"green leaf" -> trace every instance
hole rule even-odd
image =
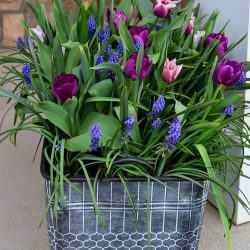
[[[43,102],[34,104],[33,107],[37,112],[40,112],[44,114],[50,122],[54,124],[55,126],[59,128],[68,135],[71,136],[71,126],[70,117],[67,111],[61,106],[55,103],[49,102],[50,101],[45,101]]]
[[[242,99],[243,101],[244,95],[242,94],[236,94],[228,96],[221,100],[212,108],[212,112],[215,113],[219,113],[224,112],[225,107],[229,105],[233,105],[239,103]]]
[[[71,49],[68,56],[65,69],[65,73],[72,73],[72,69],[79,65],[80,61],[80,48],[78,47],[74,47],[76,48]]]
[[[212,186],[219,211],[223,226],[226,239],[227,243],[228,250],[232,250],[231,241],[230,229],[228,218],[229,220],[227,209],[225,203],[223,203],[223,198],[221,188],[216,183],[212,182]],[[209,176],[212,180],[216,180],[217,178],[209,157],[208,153],[205,147],[201,144],[196,144],[195,146],[199,152],[207,169],[208,174]]]
[[[88,32],[85,32],[88,30],[88,26],[87,24],[88,18],[90,14],[88,10],[88,4],[83,2],[80,9],[79,14],[77,21],[77,31],[79,42],[83,44],[87,43],[88,39]]]
[[[131,35],[128,30],[125,24],[120,20],[119,21],[119,33],[124,46],[125,46],[125,47],[131,54],[135,52],[136,50],[133,39],[132,39]]]
[[[119,86],[120,84],[121,86],[124,82],[124,75],[120,65],[113,63],[102,63],[104,64],[100,64],[93,67],[90,69],[98,70],[96,69],[101,69],[112,70],[115,74],[118,79]]]
[[[131,16],[130,17],[131,5],[132,5],[131,0],[121,0],[119,4],[118,3],[118,7],[117,9],[124,12],[127,18],[127,20],[129,20]]]
[[[153,5],[152,1],[148,0],[138,0],[139,10],[142,17],[144,17],[148,15],[148,14],[152,14],[153,10]]]
[[[176,100],[175,101],[175,111],[177,114],[185,111],[186,109],[187,111],[187,107],[183,105],[180,101]],[[182,122],[184,115],[185,114],[181,114],[180,116],[179,114],[179,118],[181,122]]]
[[[88,58],[84,50],[82,48],[81,53],[81,71],[82,77],[84,81],[84,83],[88,83],[87,82],[91,76],[92,72],[90,63]]]
[[[50,48],[48,47],[43,43],[41,41],[38,37],[36,40],[38,44],[39,58],[40,63],[45,75],[47,79],[51,82],[53,81],[52,72],[52,54]]]
[[[60,75],[64,70],[65,65],[64,64],[64,59],[62,51],[62,48],[59,39],[58,35],[57,35],[54,40],[53,47],[53,61],[55,65],[56,73],[56,75]]]
[[[139,126],[137,118],[137,114],[135,109],[133,105],[129,104],[128,107],[128,116],[127,115],[125,119],[127,119],[127,117],[132,114],[133,115],[135,120],[134,125],[134,129],[131,135],[132,140],[135,142],[141,143],[140,133]],[[119,107],[115,107],[114,109],[119,119],[122,121],[121,118],[120,113],[121,113],[120,109],[121,111],[120,105]]]
[[[140,20],[138,24],[139,26],[143,26],[149,24],[153,24],[155,22],[156,18],[156,16],[152,14],[148,14],[146,15],[141,19],[143,20]]]
[[[108,116],[101,113],[91,112],[84,120],[80,128],[80,136],[79,136],[66,140],[65,147],[68,150],[72,152],[88,152],[91,141],[90,134],[91,129],[94,125],[98,124],[100,125],[102,130],[102,134],[100,142],[100,147],[102,143],[102,145],[106,145],[107,142],[111,140],[115,134],[115,133],[120,126],[120,122],[115,118],[112,116]],[[113,148],[119,148],[121,145],[121,135],[118,135],[113,145]]]
[[[89,91],[88,91],[91,96],[96,97],[106,97],[111,96],[112,91],[113,87],[113,84],[111,80],[109,79],[107,79],[95,84],[90,87]]]
[[[160,53],[156,53],[158,54],[150,54],[148,55],[149,59],[154,63],[152,64],[157,64],[157,62],[158,62],[160,57]]]

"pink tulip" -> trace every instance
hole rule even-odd
[[[166,83],[170,83],[174,81],[178,76],[183,66],[184,65],[176,65],[176,59],[174,59],[171,61],[168,60],[170,59],[167,59],[164,64],[163,75],[162,73],[163,78]]]
[[[154,5],[153,9],[154,15],[161,18],[165,18],[169,16],[172,10],[172,9],[176,8],[176,4],[177,4],[181,2],[181,0],[174,1],[168,0],[154,0]]]
[[[185,31],[185,35],[188,36],[188,35],[193,33],[193,30],[195,18],[193,14],[192,15],[188,23],[187,27]]]

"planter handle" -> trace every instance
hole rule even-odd
[[[137,163],[141,165],[142,165],[147,168],[147,169],[153,177],[154,175],[155,177],[155,173],[154,169],[149,163],[142,159],[130,157],[126,157],[128,158],[122,158],[114,161],[112,165],[121,164],[133,163]]]

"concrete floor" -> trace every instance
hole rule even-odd
[[[38,136],[24,132],[20,134],[17,141],[17,148],[6,141],[0,145],[0,200],[0,250],[49,250],[46,229],[46,224],[39,228],[38,227],[39,222],[45,210],[44,199],[44,184],[39,172],[39,163],[40,153],[33,164],[32,161],[38,140]],[[217,210],[208,204],[206,210],[200,246],[199,250],[226,250],[222,227]],[[233,226],[232,230],[233,250],[250,250],[250,242],[249,238],[250,228],[250,224],[246,224],[239,226]],[[0,98],[0,120],[8,107],[5,99]],[[12,114],[10,113],[7,117],[2,129],[10,128],[12,125]]]

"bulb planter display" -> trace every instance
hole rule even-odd
[[[234,182],[228,182],[228,175],[233,172],[237,176],[243,176],[241,165],[243,160],[250,159],[249,155],[234,154],[250,147],[249,126],[243,121],[250,109],[241,91],[248,89],[250,85],[246,76],[250,63],[235,61],[227,55],[240,43],[228,40],[226,26],[219,30],[214,29],[219,12],[215,11],[210,17],[199,16],[199,6],[194,6],[194,0],[190,0],[185,8],[180,1],[162,0],[121,0],[116,4],[114,0],[107,6],[105,0],[84,1],[75,0],[75,6],[67,16],[63,0],[54,0],[52,15],[48,14],[44,5],[37,0],[35,5],[27,3],[37,20],[36,28],[22,21],[27,36],[17,38],[17,46],[12,54],[0,58],[0,64],[4,66],[7,72],[0,82],[0,96],[12,102],[15,110],[14,127],[0,133],[0,143],[8,138],[15,145],[18,141],[17,133],[24,130],[38,133],[44,141],[42,153],[41,173],[45,179],[46,213],[48,225],[49,244],[52,250],[127,250],[197,250],[208,191],[216,199],[228,250],[232,250],[230,230],[233,214],[229,214],[223,198],[224,193],[228,193],[234,204],[239,201],[246,210],[250,205],[244,201],[233,190]]]
[[[92,250],[111,249],[109,250],[122,249],[126,250],[135,249],[148,249],[148,239],[150,236],[150,249],[188,249],[193,250],[198,249],[205,205],[207,200],[209,181],[205,181],[197,180],[198,185],[190,181],[171,178],[160,178],[159,182],[155,181],[148,181],[143,178],[129,178],[127,181],[127,187],[134,202],[135,212],[129,198],[126,190],[121,182],[118,178],[111,178],[96,182],[95,187],[95,194],[97,203],[103,223],[103,227],[99,222],[88,186],[87,181],[82,178],[74,178],[70,180],[75,183],[82,193],[78,192],[68,184],[64,184],[65,204],[59,196],[58,206],[58,217],[56,218],[54,214],[55,205],[54,201],[49,207],[47,217],[49,240],[51,250],[94,249]],[[45,180],[45,187],[46,203],[48,204],[55,190],[50,181],[50,177],[46,173],[44,163],[42,161],[41,172]],[[206,189],[202,188],[200,185],[204,186]]]

